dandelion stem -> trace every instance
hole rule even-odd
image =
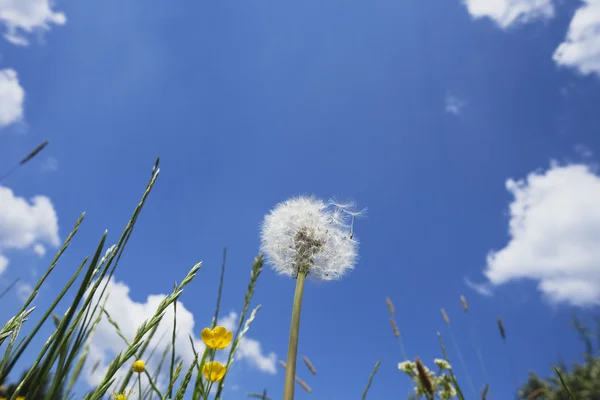
[[[294,390],[296,370],[296,364],[298,344],[300,323],[300,317],[305,280],[307,274],[303,271],[299,271],[297,277],[292,314],[292,318],[290,328],[290,334],[288,348],[286,373],[283,400],[294,400]]]

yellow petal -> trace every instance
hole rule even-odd
[[[204,343],[210,348],[214,348],[214,338],[213,331],[209,328],[204,328],[201,333],[201,337]]]
[[[215,361],[216,362],[209,362],[204,365],[203,369],[203,373],[207,380],[214,382],[220,381],[224,376],[226,372],[226,367],[220,363]]]

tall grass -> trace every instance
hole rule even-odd
[[[128,398],[133,372],[130,365],[137,359],[143,360],[148,346],[169,307],[176,309],[177,300],[199,273],[203,263],[197,263],[161,302],[151,317],[143,321],[132,338],[127,337],[105,307],[106,300],[109,294],[107,288],[149,195],[153,189],[160,172],[158,158],[143,194],[116,245],[105,249],[107,232],[103,233],[91,257],[86,257],[28,333],[19,341],[36,309],[31,306],[38,294],[41,287],[45,284],[80,228],[86,214],[82,214],[45,272],[36,284],[31,294],[14,317],[8,320],[0,330],[0,345],[4,345],[4,353],[0,361],[0,382],[6,382],[26,350],[31,350],[33,341],[49,317],[53,317],[55,328],[39,350],[29,369],[17,383],[9,386],[10,393],[1,394],[13,400],[21,397],[30,398],[59,399],[84,398],[88,400],[97,400],[108,396],[110,388],[117,388],[117,392]],[[136,382],[139,399],[182,399],[191,392],[192,398],[206,400],[214,394],[214,399],[221,399],[225,377],[219,380],[216,393],[209,392],[213,382],[208,381],[203,370],[207,361],[214,358],[214,352],[207,348],[201,356],[191,347],[195,355],[192,363],[182,376],[182,361],[176,356],[176,352],[188,350],[175,348],[177,314],[175,310],[170,346],[165,349],[171,351],[167,388],[161,389],[157,382],[168,351],[165,351],[154,374],[146,370],[142,372],[149,385],[144,392],[141,385],[142,373],[138,374]],[[90,342],[99,323],[104,317],[123,340],[125,348],[110,363],[98,386],[86,394],[75,393],[76,384],[88,359]],[[262,256],[258,256],[252,265],[250,281],[227,362],[227,369],[231,369],[235,354],[257,313],[260,305],[248,315],[250,305],[263,264]],[[212,326],[216,324],[223,284],[225,265],[225,251],[217,303]],[[69,294],[72,298],[63,315],[56,315],[55,310]],[[117,373],[124,370],[128,371],[120,381],[116,380]]]

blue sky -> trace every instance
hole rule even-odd
[[[38,301],[48,301],[108,228],[110,244],[116,241],[142,192],[156,155],[161,157],[161,173],[117,273],[126,304],[143,314],[150,295],[165,294],[198,260],[205,263],[197,279],[181,298],[196,334],[211,321],[223,246],[229,246],[223,312],[240,311],[252,261],[259,249],[259,222],[275,204],[297,194],[313,193],[322,198],[351,197],[370,211],[356,226],[361,258],[355,270],[341,281],[309,284],[306,290],[299,351],[311,359],[320,374],[314,378],[300,365],[299,374],[314,390],[310,396],[298,388],[297,399],[355,399],[362,391],[376,359],[383,358],[369,398],[384,399],[405,395],[413,386],[396,367],[402,359],[389,327],[385,296],[392,297],[408,354],[430,364],[440,353],[435,332],[443,333],[463,388],[469,390],[439,309],[445,306],[473,381],[479,386],[484,382],[459,296],[466,295],[495,398],[508,398],[514,387],[505,353],[509,353],[516,377],[522,382],[530,369],[545,375],[560,356],[570,363],[584,350],[569,324],[572,310],[589,319],[600,300],[599,231],[600,178],[596,174],[600,92],[600,51],[592,38],[577,34],[600,23],[598,0],[527,3],[496,2],[499,8],[482,7],[482,0],[344,2],[337,0],[290,3],[225,1],[213,4],[183,0],[175,2],[61,1],[44,10],[45,0],[27,0],[31,9],[10,2],[0,8],[0,21],[7,36],[0,44],[0,89],[0,168],[5,171],[44,139],[51,143],[40,156],[2,182],[0,255],[9,261],[0,277],[2,287],[18,276],[31,285],[52,259],[57,238],[64,240],[82,210],[88,213],[81,231]],[[261,350],[247,353],[231,375],[226,400],[235,400],[266,387],[275,399],[282,395],[283,372],[273,360],[285,359],[294,282],[265,267],[253,302],[263,306],[248,335]],[[495,323],[501,315],[507,328],[508,350],[502,345]],[[109,333],[99,340],[98,351],[115,350]],[[24,203],[39,194],[52,201],[37,208]],[[32,249],[39,243],[48,251],[41,258]],[[8,240],[17,232],[23,238],[18,244]],[[17,290],[11,300],[15,310],[19,305]],[[14,310],[7,307],[0,314],[7,319]]]

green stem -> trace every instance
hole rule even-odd
[[[290,329],[290,333],[288,349],[285,382],[283,400],[294,400],[294,395],[295,377],[298,342],[300,323],[300,318],[304,285],[307,273],[302,271],[299,271],[296,284]]]
[[[139,395],[139,399],[142,400],[142,394],[141,377],[141,373],[138,373],[138,385]]]

